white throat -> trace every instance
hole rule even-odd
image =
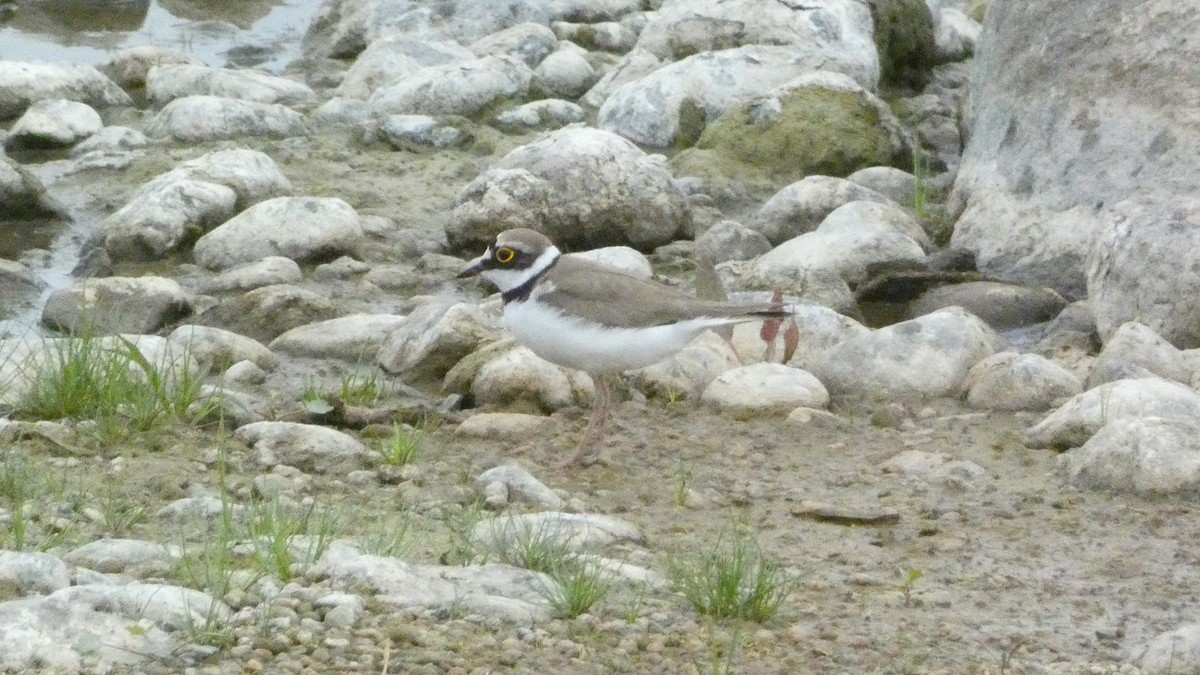
[[[562,253],[556,246],[550,246],[541,253],[530,267],[523,269],[489,269],[482,272],[481,276],[493,284],[503,293],[518,287],[530,279],[539,275],[552,265]],[[490,248],[484,255],[489,257],[492,253]]]

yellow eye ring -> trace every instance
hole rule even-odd
[[[513,249],[506,247],[502,247],[497,250],[494,255],[494,259],[501,264],[508,264],[515,258],[516,253]]]

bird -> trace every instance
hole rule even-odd
[[[779,303],[744,305],[698,299],[657,281],[635,277],[578,256],[565,255],[544,233],[521,227],[500,232],[479,257],[472,259],[457,278],[481,277],[499,289],[503,303],[503,324],[519,342],[541,358],[558,365],[588,373],[594,385],[593,411],[576,452],[563,466],[585,465],[593,453],[593,443],[609,414],[612,392],[606,376],[651,365],[674,355],[704,331],[742,322],[781,319],[792,314]]]

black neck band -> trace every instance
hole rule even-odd
[[[501,293],[503,303],[507,304],[511,302],[523,302],[529,298],[536,283],[557,263],[560,256],[556,256],[552,261],[541,270],[523,282],[519,285]]]

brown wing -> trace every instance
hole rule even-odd
[[[539,297],[545,301],[556,305],[568,312],[590,316],[603,325],[617,327],[630,327],[663,325],[697,317],[726,317],[767,318],[783,316],[788,313],[772,309],[770,305],[740,305],[698,300],[676,289],[653,281],[636,278],[588,261],[564,255],[556,264],[549,279],[556,289]]]

